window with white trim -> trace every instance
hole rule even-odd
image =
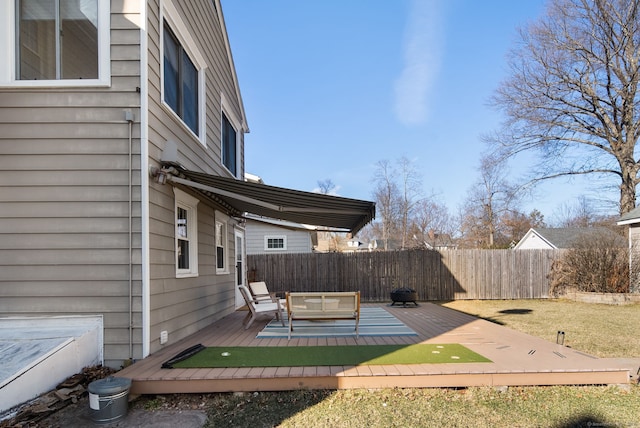
[[[207,65],[203,55],[199,51],[198,44],[191,34],[189,28],[182,19],[181,15],[174,5],[178,0],[164,0],[159,24],[161,29],[161,46],[162,60],[161,64],[162,100],[162,105],[165,110],[175,115],[181,125],[198,139],[202,145],[206,145],[206,117],[205,72]]]
[[[227,116],[223,111],[222,116],[222,161],[224,166],[232,173],[234,177],[237,176],[237,132],[227,117]]]
[[[9,31],[0,31],[0,85],[21,86],[87,86],[108,85],[110,80],[110,0],[84,0],[80,1],[58,0],[7,0],[0,3],[0,24]]]
[[[265,251],[283,250],[287,250],[287,237],[284,235],[278,235],[276,236],[265,236],[264,240],[265,246]]]
[[[216,273],[229,273],[227,257],[227,249],[228,245],[227,242],[228,238],[227,233],[227,224],[225,216],[221,215],[220,213],[216,213],[215,230],[216,263]]]
[[[199,135],[199,129],[198,70],[173,32],[165,21],[164,26],[164,102],[178,115],[194,134]]]
[[[176,277],[189,277],[198,275],[198,256],[197,225],[197,206],[200,200],[174,187],[175,201],[175,251]]]
[[[221,162],[230,173],[236,178],[241,178],[241,166],[240,162],[241,156],[241,145],[243,128],[225,94],[221,92],[221,148]]]

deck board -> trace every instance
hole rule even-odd
[[[563,346],[521,333],[475,317],[431,303],[422,303],[417,307],[408,307],[366,304],[362,306],[379,306],[387,310],[416,332],[417,336],[387,336],[351,338],[325,338],[259,339],[255,337],[269,320],[265,317],[257,320],[246,331],[241,323],[246,313],[238,310],[208,327],[120,371],[117,376],[132,378],[131,394],[153,394],[194,392],[265,391],[311,388],[344,389],[349,388],[500,386],[527,385],[620,384],[629,382],[629,370],[612,363],[609,359],[600,359]],[[235,368],[211,369],[162,369],[161,364],[185,349],[199,343],[205,346],[315,346],[433,343],[459,343],[493,361],[489,363],[426,364],[347,367],[339,366],[321,367]]]

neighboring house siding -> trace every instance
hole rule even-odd
[[[629,224],[629,246],[637,252],[640,247],[640,223],[636,223],[632,224]]]
[[[233,311],[235,307],[235,270],[234,227],[236,223],[232,218],[227,218],[226,257],[227,273],[216,273],[215,216],[226,213],[221,207],[215,206],[186,187],[181,189],[200,199],[197,207],[198,227],[198,276],[176,279],[174,227],[174,194],[170,184],[161,185],[152,181],[149,188],[150,206],[150,296],[150,353],[161,349],[159,339],[161,331],[168,331],[169,344],[189,335]],[[169,2],[179,13],[181,21],[194,44],[194,48],[205,62],[206,100],[205,145],[194,136],[161,101],[162,95],[161,67],[163,55],[159,41],[163,30],[161,2],[150,1],[148,20],[149,44],[148,58],[149,62],[149,145],[150,165],[159,166],[162,153],[168,141],[177,145],[177,161],[186,168],[229,177],[229,173],[221,164],[220,139],[222,96],[226,99],[232,115],[241,117],[241,110],[226,49],[221,25],[211,2]],[[238,129],[238,136],[242,139],[242,130]],[[242,158],[242,150],[238,155]]]
[[[248,219],[246,227],[246,240],[247,254],[264,254],[287,253],[307,253],[312,251],[312,245],[310,232],[302,230],[294,230],[249,220]],[[286,237],[286,249],[281,249],[265,250],[265,236],[281,237]]]
[[[125,110],[131,111],[136,119],[133,128],[133,204],[133,316],[134,357],[141,355],[141,256],[139,108],[140,104],[139,47],[140,30],[136,24],[139,3],[113,1],[111,12],[111,87],[0,88],[0,316],[103,314],[106,365],[118,366],[129,357],[129,207],[128,173],[129,127],[124,115]]]
[[[522,250],[527,249],[554,249],[554,247],[550,245],[536,234],[532,234],[528,236],[527,235],[527,239],[523,240],[520,244],[518,248]]]

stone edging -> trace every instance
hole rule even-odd
[[[640,293],[608,293],[584,292],[572,291],[574,292],[569,292],[563,297],[576,301],[586,303],[595,303],[615,305],[625,305],[629,304],[640,303]]]

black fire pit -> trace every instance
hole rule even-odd
[[[392,302],[391,306],[393,306],[397,303],[402,303],[405,308],[407,304],[413,302],[415,306],[419,306],[416,301],[417,299],[417,294],[415,290],[402,287],[404,288],[398,288],[391,291],[390,295]]]

